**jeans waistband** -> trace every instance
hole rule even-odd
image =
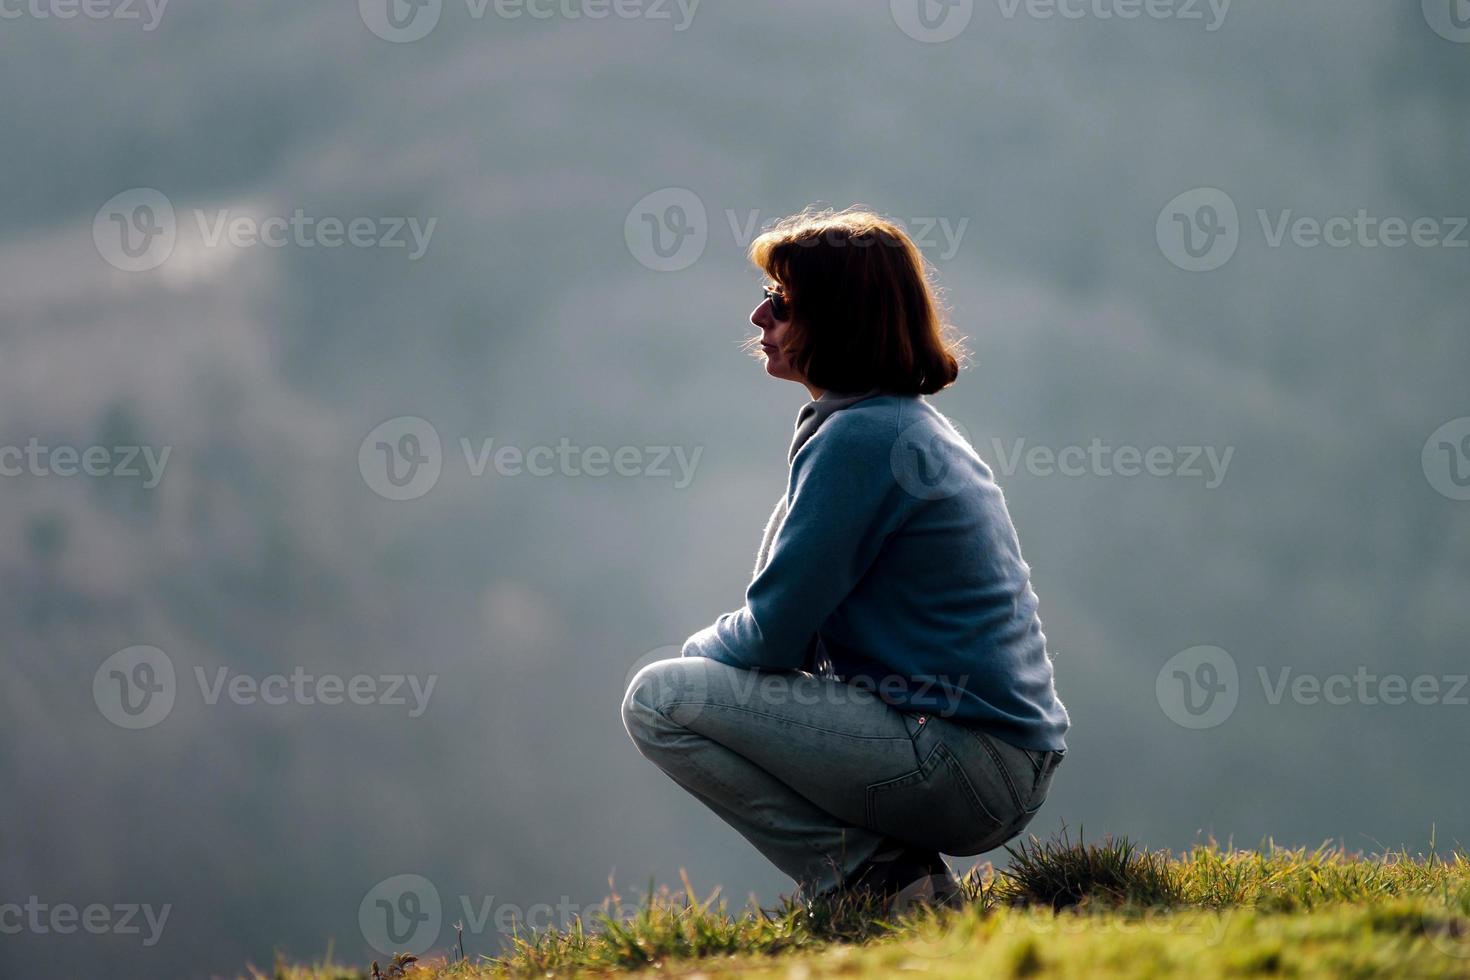
[[[1037,750],[1025,748],[978,725],[969,724],[964,726],[982,734],[987,738],[1004,743],[1011,748],[1019,752],[1023,752],[1034,759],[1041,768],[1043,774],[1051,773],[1058,767],[1065,757],[1066,750]]]

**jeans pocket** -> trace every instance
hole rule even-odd
[[[1029,785],[1029,792],[1023,792],[1024,799],[1017,820],[1010,829],[1012,836],[1020,834],[1032,821],[1045,803],[1056,767],[1059,761],[1054,753],[1023,750],[1033,764],[1034,777]]]
[[[1033,813],[1038,810],[1046,800],[1056,767],[1055,763],[1048,758],[1048,763],[1041,771],[1032,790],[1031,799],[1026,806],[1027,811]]]
[[[960,759],[945,739],[932,730],[937,720],[930,718],[913,735],[919,765],[914,771],[867,786],[867,819],[870,828],[915,847],[935,850],[954,855],[972,855],[994,848],[1012,835],[1006,833],[1011,816],[1009,806],[995,808],[1000,801],[978,791],[965,762]]]

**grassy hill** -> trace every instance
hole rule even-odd
[[[375,976],[438,980],[621,973],[631,976],[785,978],[927,976],[939,978],[1154,977],[1470,977],[1470,858],[1458,849],[1448,859],[1394,852],[1370,856],[1325,846],[1313,851],[1266,846],[1257,852],[1202,845],[1181,856],[1142,850],[1124,840],[1082,845],[1062,837],[1048,842],[1033,840],[1011,849],[1012,866],[997,875],[986,866],[965,881],[969,901],[961,910],[912,914],[889,920],[855,903],[812,910],[787,903],[776,910],[745,909],[733,915],[715,895],[700,901],[686,880],[683,891],[651,894],[635,916],[574,925],[571,929],[518,937],[502,959],[465,960],[456,953],[421,963],[404,957],[358,969],[326,964],[251,972],[255,980],[353,980]]]

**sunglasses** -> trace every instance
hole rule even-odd
[[[763,291],[765,299],[771,301],[772,313],[776,320],[783,321],[789,319],[790,309],[785,294],[780,289],[767,286]]]

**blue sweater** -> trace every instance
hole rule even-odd
[[[1064,750],[1069,717],[1055,690],[1034,590],[1001,491],[987,466],[951,424],[922,397],[881,394],[839,395],[830,392],[801,408],[791,449],[789,484],[769,521],[744,606],[687,639],[681,652],[742,668],[827,670],[850,683],[863,685],[900,710],[938,715],[980,728],[1016,745],[1035,750]]]

